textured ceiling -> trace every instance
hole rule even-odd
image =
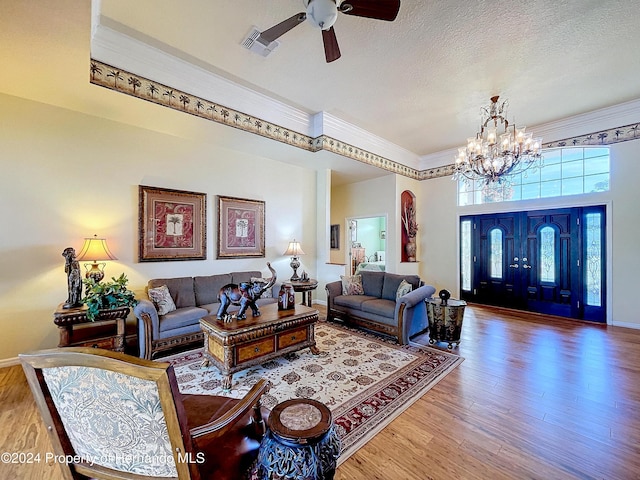
[[[202,64],[221,75],[311,113],[325,111],[421,156],[457,147],[477,130],[480,109],[494,94],[510,100],[509,120],[533,126],[640,98],[640,57],[633,48],[640,43],[640,22],[636,0],[547,0],[470,2],[466,0],[419,1],[403,0],[397,20],[390,23],[340,14],[335,27],[343,57],[330,64],[325,63],[320,32],[305,22],[280,38],[280,45],[267,59],[246,50],[239,44],[254,24],[263,30],[304,9],[301,0],[214,0],[135,0],[101,0],[101,14],[146,36],[149,41]]]

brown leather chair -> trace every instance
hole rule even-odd
[[[158,477],[174,479],[243,479],[256,458],[260,441],[264,432],[264,413],[260,408],[260,399],[268,384],[262,379],[240,400],[217,396],[183,395],[179,391],[173,368],[169,363],[154,362],[111,351],[88,348],[48,349],[19,356],[34,397],[48,430],[55,454],[65,459],[61,464],[65,479],[140,479]]]

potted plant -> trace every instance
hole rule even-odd
[[[134,307],[138,302],[135,298],[133,292],[127,289],[128,279],[124,273],[117,278],[113,277],[111,282],[97,282],[92,278],[88,278],[83,281],[85,288],[85,295],[82,299],[82,303],[87,305],[87,319],[94,322],[100,315],[102,311],[115,309],[121,307]]]

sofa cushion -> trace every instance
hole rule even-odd
[[[350,309],[361,310],[363,303],[371,300],[375,300],[375,297],[368,296],[362,295],[341,295],[334,298],[334,305]]]
[[[186,307],[182,308],[179,308],[163,316],[159,326],[161,332],[184,327],[191,325],[199,325],[199,320],[204,316],[208,315],[208,311],[202,308],[196,307]]]
[[[176,310],[176,306],[166,285],[162,285],[162,286],[154,288],[148,289],[148,294],[149,298],[154,304],[156,308],[159,315],[164,315],[172,311]]]
[[[363,295],[364,293],[361,276],[357,275],[349,276],[341,275],[342,289],[342,295]]]
[[[395,309],[396,305],[395,301],[388,300],[384,299],[373,299],[362,303],[362,308],[361,308],[363,312],[371,313],[379,316],[393,319],[395,314]]]
[[[178,278],[160,279],[153,279],[148,282],[148,288],[154,288],[166,285],[168,288],[176,306],[179,309],[185,307],[192,307],[196,306],[193,278],[191,277],[176,277]]]
[[[262,275],[260,271],[246,271],[242,272],[233,272],[230,274],[232,278],[232,283],[237,284],[244,282],[250,282],[252,277],[261,277]]]
[[[232,283],[232,279],[231,274],[219,274],[215,275],[194,277],[194,288],[197,307],[217,302],[220,289],[226,285]]]
[[[404,279],[403,279],[400,284],[397,290],[396,295],[396,301],[401,297],[405,295],[413,290],[413,286]]]
[[[365,295],[379,298],[382,296],[382,292],[385,275],[385,272],[367,271],[362,271],[361,273],[364,293]]]
[[[380,297],[384,299],[395,301],[398,288],[403,279],[412,285],[413,289],[418,289],[420,282],[420,277],[416,275],[404,275],[385,273],[384,276],[384,283]]]

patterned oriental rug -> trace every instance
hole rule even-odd
[[[158,360],[173,363],[181,392],[187,394],[202,394],[219,395],[241,398],[261,377],[269,380],[272,389],[263,396],[263,405],[271,409],[280,402],[293,398],[311,398],[324,403],[330,408],[343,448],[338,464],[345,460],[455,368],[464,359],[456,355],[426,346],[401,346],[373,335],[321,321],[315,328],[316,343],[322,354],[313,356],[308,348],[235,373],[231,391],[223,392],[222,377],[215,366],[201,367],[202,348]]]

